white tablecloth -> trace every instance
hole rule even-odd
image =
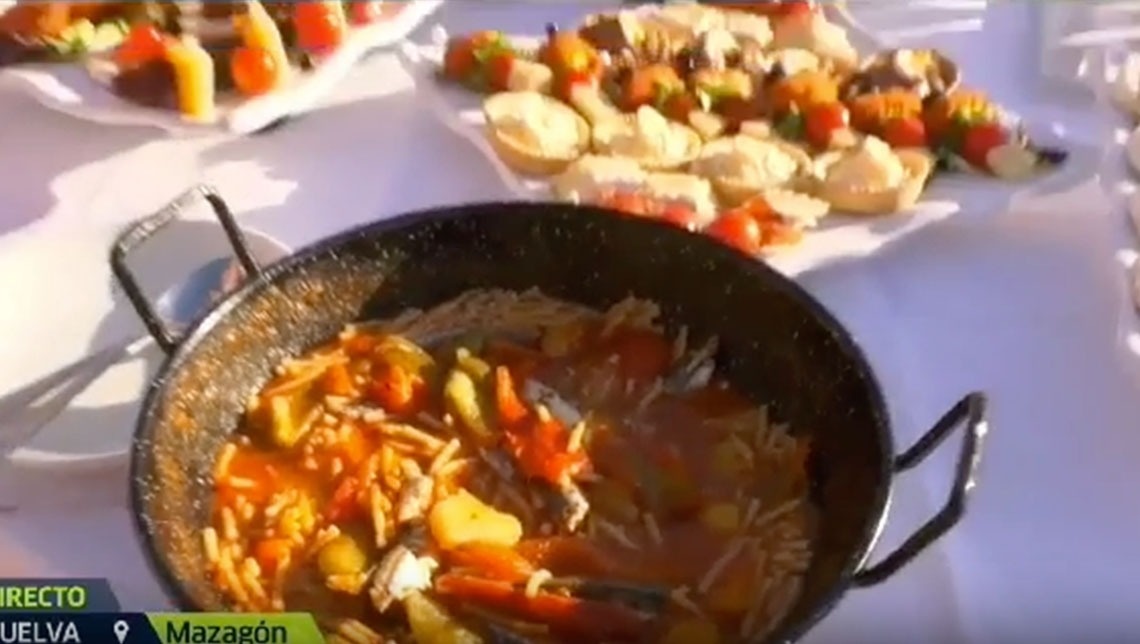
[[[965,521],[934,549],[879,587],[852,592],[809,638],[812,642],[1063,642],[1079,635],[1132,642],[1140,633],[1140,614],[1131,603],[1140,593],[1140,514],[1133,499],[1140,482],[1140,382],[1136,357],[1121,351],[1120,322],[1127,306],[1114,260],[1118,214],[1092,178],[1068,193],[1018,202],[1006,213],[953,217],[864,257],[796,276],[848,324],[865,347],[889,396],[899,446],[915,438],[964,392],[980,388],[991,395],[991,429],[980,481]],[[112,294],[104,257],[114,231],[197,180],[214,183],[240,212],[243,222],[295,245],[383,216],[437,204],[507,196],[475,152],[425,114],[394,56],[382,53],[360,68],[330,107],[269,136],[234,141],[212,138],[169,140],[150,130],[100,128],[45,112],[23,97],[0,92],[0,392],[141,329]],[[0,504],[19,504],[19,511],[0,515],[0,576],[107,576],[126,607],[145,611],[167,605],[140,556],[125,505],[126,467],[37,469],[21,466],[0,470]],[[1024,3],[940,2],[853,4],[856,17],[891,40],[932,42],[960,61],[967,77],[1036,122],[1060,124],[1091,137],[1107,128],[1090,106],[1039,92],[1034,10]],[[109,432],[128,437],[139,392],[151,362],[120,367],[80,399],[48,432]],[[939,505],[950,477],[952,448],[897,484],[895,503],[880,552],[896,543]],[[582,14],[583,6],[456,2],[440,15],[453,32],[506,24],[516,30],[536,30],[552,15]]]

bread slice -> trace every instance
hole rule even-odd
[[[774,137],[765,139],[741,135],[716,140],[705,145],[700,155],[692,164],[692,171],[709,179],[723,202],[730,206],[739,205],[768,188],[797,188],[806,181],[811,165],[811,158],[804,150],[793,144]],[[745,159],[742,163],[754,164],[762,168],[770,167],[769,162],[763,160],[764,155],[781,154],[790,160],[794,167],[789,176],[774,176],[757,180],[739,173],[725,172],[722,164],[715,160],[722,155],[739,155]]]
[[[503,163],[516,172],[527,175],[546,176],[560,173],[589,149],[590,141],[590,129],[587,121],[572,108],[557,100],[536,92],[505,92],[491,95],[484,101],[483,112],[486,123],[486,134],[492,147]],[[512,120],[518,119],[520,115],[529,115],[545,127],[572,129],[575,142],[568,150],[551,151],[543,148],[541,141],[544,136],[564,136],[566,132],[536,131],[539,143],[527,140],[513,132],[509,126]]]
[[[840,159],[846,153],[841,151],[825,153],[815,162],[821,170],[816,191],[817,196],[831,204],[834,209],[856,215],[888,215],[909,209],[916,204],[934,167],[933,159],[927,151],[916,149],[896,149],[895,153],[902,164],[905,172],[904,178],[897,186],[881,189],[857,189],[838,185],[826,179],[826,168]]]

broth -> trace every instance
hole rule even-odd
[[[237,610],[312,611],[334,641],[371,642],[719,642],[762,636],[778,625],[796,599],[810,558],[815,515],[808,499],[807,443],[713,374],[714,341],[691,344],[684,334],[670,341],[655,325],[654,304],[629,298],[601,314],[537,294],[477,291],[427,312],[347,329],[336,339],[280,366],[275,377],[252,397],[242,426],[218,456],[213,521],[202,537],[215,582]]]

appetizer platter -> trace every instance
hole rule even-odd
[[[443,0],[262,2],[253,0],[205,2],[47,2],[14,5],[0,15],[0,67],[4,76],[14,79],[45,106],[102,124],[154,125],[169,130],[222,127],[237,133],[250,133],[284,117],[309,109],[329,93],[370,50],[400,41],[441,5]]]
[[[880,217],[899,232],[962,209],[1002,208],[1014,194],[1041,177],[1057,176],[1068,159],[1068,146],[1029,135],[1017,118],[967,83],[955,62],[934,50],[884,49],[864,31],[852,28],[843,9],[804,2],[769,2],[723,7],[690,3],[647,6],[587,17],[577,28],[548,25],[543,37],[516,37],[491,31],[451,36],[437,29],[432,45],[405,45],[403,53],[444,121],[487,153],[507,185],[521,195],[602,204],[633,214],[656,217],[711,234],[750,253],[769,252],[811,240],[805,233]]]

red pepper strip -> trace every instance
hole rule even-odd
[[[589,577],[605,577],[622,575],[626,572],[622,562],[588,539],[576,536],[558,536],[526,539],[518,544],[516,551],[537,568],[547,569],[556,575],[577,575]]]
[[[525,475],[557,485],[585,470],[589,465],[589,459],[585,452],[581,450],[571,453],[569,449],[569,431],[557,420],[552,418],[544,421],[534,418],[532,423],[517,430],[505,432],[504,437],[509,449]]]
[[[491,544],[469,543],[445,553],[446,562],[453,567],[476,571],[483,577],[514,583],[524,582],[536,571],[535,567],[521,555],[511,548]]]
[[[357,499],[361,487],[358,480],[354,477],[347,477],[338,484],[328,504],[325,516],[329,523],[335,523],[355,518],[362,513],[362,509]]]
[[[509,582],[489,580],[454,574],[446,574],[436,579],[435,589],[438,594],[475,604],[521,619],[546,624],[554,630],[580,637],[586,641],[625,640],[638,639],[645,633],[649,620],[642,614],[620,605],[541,592],[529,598],[523,589],[519,589]]]
[[[504,426],[516,426],[524,420],[530,413],[527,407],[522,401],[518,395],[513,378],[509,369],[503,365],[495,368],[495,393],[496,405],[500,420]]]

